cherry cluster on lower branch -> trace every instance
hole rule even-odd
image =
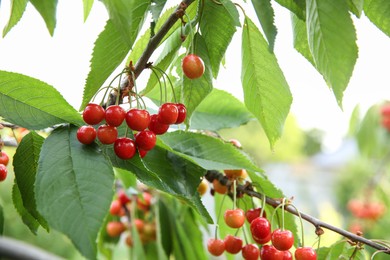
[[[89,103],[83,112],[83,120],[87,125],[80,127],[77,132],[77,139],[83,144],[87,145],[93,143],[97,137],[102,144],[108,145],[113,144],[115,154],[120,158],[125,160],[130,159],[135,155],[138,150],[141,159],[156,145],[156,135],[161,135],[167,132],[171,124],[182,124],[185,120],[187,111],[185,105],[180,103],[165,103],[160,106],[157,114],[150,115],[148,111],[144,109],[133,108],[126,111],[119,105],[112,105],[105,109],[100,105],[93,103]],[[118,132],[117,128],[125,121],[127,126],[131,131],[135,131],[134,139],[126,136],[118,137]],[[97,130],[92,126],[100,124],[105,119],[105,124],[98,126]]]
[[[4,151],[0,151],[0,181],[4,181],[6,178],[8,173],[7,166],[9,161],[9,157],[8,156]]]

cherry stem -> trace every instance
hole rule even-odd
[[[119,77],[121,77],[121,75],[127,72],[127,68],[126,68],[122,70],[122,72],[115,76],[111,81],[108,86],[104,95],[100,104],[101,105],[105,104],[104,103],[104,101],[108,93],[108,89],[111,88],[116,89],[111,86],[115,80]],[[120,92],[118,92],[118,97],[120,94]],[[119,83],[120,85],[120,82]]]
[[[138,93],[136,81],[134,72],[131,70],[130,69],[130,73],[132,77],[134,87],[135,97],[137,105],[137,108],[140,108],[139,96]]]
[[[305,244],[304,241],[304,229],[302,217],[300,212],[295,205],[291,204],[288,205],[291,206],[296,210],[296,211],[300,221],[301,231],[302,246],[303,248]]]
[[[123,73],[121,73],[119,77],[119,80],[117,90],[116,100],[115,105],[118,105],[119,103],[120,97],[119,99],[120,95],[121,85],[122,77]]]
[[[244,227],[242,229],[244,237],[245,243],[248,244],[248,240],[246,231]]]
[[[236,189],[236,180],[234,180],[233,183],[233,210],[237,209],[236,208],[236,198],[237,200],[236,195],[237,195],[236,192],[237,194]]]
[[[253,185],[261,191],[262,198],[261,200],[262,202],[260,214],[260,217],[263,217],[264,212],[266,204],[266,198],[263,188],[258,184],[253,183]],[[252,198],[252,204],[253,202],[253,196]]]
[[[194,33],[192,23],[190,18],[187,13],[184,13],[185,16],[188,20],[187,24],[189,24],[190,30],[191,41],[190,42],[190,48],[188,49],[186,54],[188,54],[188,51],[191,50],[191,53],[194,53],[194,43],[193,45],[194,39]]]
[[[219,225],[219,220],[221,216],[222,210],[223,204],[224,206],[224,201],[226,197],[226,194],[224,194],[222,199],[218,214],[216,227],[215,232],[215,239],[217,239],[217,233]]]
[[[155,70],[155,67],[151,67],[151,69],[154,75],[157,77],[159,85],[160,91],[160,104],[162,104],[162,85],[160,79],[160,78]]]
[[[177,103],[176,96],[175,92],[174,87],[170,78],[168,74],[161,69],[157,67],[153,67],[156,69],[163,75],[163,77],[165,76],[167,78],[171,88],[173,97],[175,103]]]
[[[285,203],[286,199],[284,198],[283,197],[282,204],[282,226],[281,228],[282,232],[284,230],[285,218],[284,216],[285,212]]]

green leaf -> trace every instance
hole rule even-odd
[[[160,15],[167,1],[168,0],[152,0],[151,3],[150,9],[152,16],[153,21],[157,22],[156,21],[160,18]]]
[[[108,212],[114,192],[114,176],[111,164],[101,152],[96,144],[82,145],[76,138],[77,128],[72,126],[65,126],[55,129],[45,141],[42,147],[39,160],[38,172],[35,185],[36,203],[39,211],[53,228],[59,230],[70,238],[78,250],[86,257],[90,259],[96,259],[97,247],[96,240],[100,229]]]
[[[233,36],[236,31],[235,23],[235,19],[232,18],[231,14],[223,5],[219,5],[212,1],[205,1],[202,16],[200,23],[200,28],[207,48],[211,66],[214,78],[217,77],[221,62],[224,55],[228,46],[231,41]],[[200,37],[196,37],[193,43],[195,45],[195,49],[202,48],[202,43],[199,43],[197,39],[200,39]],[[238,17],[238,13],[236,10],[236,14]]]
[[[198,106],[204,99],[213,89],[212,80],[212,75],[211,66],[207,49],[205,42],[200,34],[196,34],[195,38],[195,42],[197,42],[195,55],[196,54],[201,57],[204,62],[205,66],[205,71],[203,75],[199,78],[195,79],[190,79],[184,76],[183,77],[183,85],[181,91],[181,102],[185,104],[187,109],[187,121],[191,118],[192,114]]]
[[[326,1],[312,0],[307,0],[307,25],[309,46],[315,62],[317,70],[322,74],[329,87],[331,87],[340,107],[342,106],[343,93],[347,86],[353,71],[357,56],[356,34],[352,19],[348,11],[348,7],[345,1],[333,0]]]
[[[306,23],[302,20],[298,18],[295,14],[291,13],[292,26],[293,32],[293,44],[295,49],[305,58],[315,67],[315,65],[313,57],[311,53],[308,41]]]
[[[27,211],[23,205],[23,203],[20,191],[16,182],[15,180],[12,190],[12,198],[14,206],[18,213],[21,217],[23,222],[30,230],[33,234],[37,235],[37,231],[40,225],[39,223],[34,216],[33,216]]]
[[[254,118],[252,114],[248,111],[244,104],[235,97],[229,93],[222,90],[217,89],[213,89],[211,93],[203,100],[194,112],[191,118],[191,128],[194,129],[217,131],[221,129],[237,127],[248,122]]]
[[[121,181],[125,189],[127,189],[131,187],[136,187],[137,183],[137,181],[136,177],[133,173],[123,169],[118,168],[114,168],[115,176],[117,176]]]
[[[355,247],[350,245],[347,241],[339,241],[328,247],[322,247],[317,250],[318,258],[319,259],[327,260],[338,259],[350,259],[350,257],[354,251]],[[364,258],[360,258],[364,255],[358,253],[358,257],[353,259],[366,259]]]
[[[13,160],[13,164],[15,176],[15,180],[17,184],[19,190],[23,205],[25,209],[31,216],[35,218],[37,222],[41,225],[47,230],[49,229],[46,221],[39,213],[36,208],[35,194],[34,190],[34,186],[38,165],[39,156],[43,142],[44,142],[44,138],[34,132],[30,132],[24,136],[17,148]]]
[[[44,20],[49,31],[50,35],[52,35],[53,37],[55,26],[56,28],[56,14],[57,4],[58,0],[44,0],[46,1],[38,0],[30,0],[31,3],[40,14]]]
[[[131,47],[125,39],[122,36],[120,31],[116,28],[111,20],[108,20],[104,30],[99,35],[95,43],[91,61],[91,68],[87,78],[83,96],[82,104],[79,110],[83,110],[110,75],[116,69],[126,56]]]
[[[28,1],[29,0],[12,0],[11,3],[11,13],[8,22],[3,31],[3,37],[5,37],[8,32],[19,22],[26,8]]]
[[[376,26],[383,32],[388,36],[390,37],[390,2],[386,0],[365,0],[364,3],[364,12],[371,22]]]
[[[274,11],[270,0],[253,0],[251,1],[257,15],[257,16],[268,42],[270,51],[273,51],[277,32],[277,29],[274,23]]]
[[[84,16],[84,22],[86,21],[89,15],[93,5],[94,1],[95,0],[83,0],[83,4]]]
[[[17,125],[30,129],[43,129],[57,124],[69,122],[78,125],[84,124],[83,120],[76,110],[67,102],[55,88],[41,81],[24,75],[10,72],[0,71],[0,116],[6,120]]]
[[[305,0],[274,0],[282,6],[286,8],[299,17],[300,19],[305,20],[306,18],[305,12],[306,10],[305,4]]]
[[[254,23],[247,17],[242,37],[242,66],[241,79],[244,91],[244,101],[246,106],[256,117],[262,125],[272,148],[277,139],[281,136],[284,123],[289,111],[292,99],[288,84],[279,66],[275,55],[269,52],[268,45],[260,32]]]
[[[150,4],[150,1],[140,0],[134,0],[130,1],[124,0],[102,0],[108,10],[110,19],[116,28],[130,47],[134,44],[136,38],[142,26]]]
[[[246,156],[238,149],[229,142],[223,142],[222,140],[202,134],[183,131],[176,131],[161,135],[160,139],[175,151],[186,156],[186,157],[190,158],[200,166],[207,170],[242,169],[247,169],[257,171],[263,171],[252,163],[250,159]]]
[[[0,236],[2,236],[4,231],[4,211],[2,205],[0,205]]]
[[[230,0],[221,0],[220,2],[230,15],[234,22],[234,25],[238,27],[241,27],[241,25],[239,17],[239,13],[238,13],[236,5]]]
[[[348,6],[349,6],[349,10],[359,18],[360,18],[363,10],[364,0],[347,0]]]

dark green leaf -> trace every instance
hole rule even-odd
[[[304,57],[315,67],[315,65],[313,57],[311,53],[308,41],[306,23],[302,20],[298,18],[295,14],[291,13],[292,26],[293,30],[293,44],[295,49]]]
[[[52,35],[54,34],[54,30],[56,26],[56,14],[57,4],[58,0],[43,0],[45,1],[39,0],[30,0],[31,3],[41,15],[45,22],[50,34]]]
[[[21,217],[23,222],[30,230],[30,231],[36,235],[38,229],[40,225],[39,223],[34,216],[33,216],[27,211],[23,205],[22,197],[17,184],[15,180],[12,191],[12,198],[14,206],[17,211]]]
[[[150,8],[152,16],[153,21],[157,22],[156,21],[160,18],[160,15],[167,1],[168,0],[152,0],[151,6]]]
[[[357,57],[356,35],[354,26],[345,1],[333,0],[325,1],[307,0],[307,25],[309,46],[315,62],[317,70],[322,74],[329,87],[331,87],[338,102],[341,108],[342,104],[343,93],[347,86],[350,78],[352,74]]]
[[[114,192],[114,176],[112,167],[106,157],[102,154],[97,145],[93,144],[89,145],[83,145],[79,143],[76,137],[77,128],[70,126],[63,126],[53,131],[43,144],[40,155],[38,170],[35,186],[36,201],[38,210],[45,218],[51,227],[60,231],[67,235],[72,241],[78,250],[86,257],[90,259],[96,259],[97,247],[96,240],[100,229],[108,212]]]
[[[251,1],[257,15],[257,16],[268,42],[270,51],[273,51],[277,32],[277,29],[274,23],[274,11],[270,0],[253,0]]]
[[[223,142],[222,140],[209,136],[201,134],[183,131],[177,131],[173,132],[167,133],[160,137],[163,142],[171,147],[175,151],[185,155],[191,159],[202,167],[207,170],[242,169],[247,169],[257,171],[263,171],[256,166],[238,149],[229,142]]]
[[[133,45],[140,30],[144,22],[145,17],[151,1],[139,0],[134,0],[130,1],[124,0],[103,0],[105,5],[108,10],[110,19],[116,28],[130,47]]]
[[[282,6],[286,8],[298,16],[300,19],[305,20],[306,18],[305,11],[306,9],[305,4],[305,0],[274,0]]]
[[[360,18],[363,10],[364,0],[347,0],[348,6],[349,6],[349,10],[359,18]]]
[[[126,56],[132,46],[123,38],[120,31],[114,26],[112,21],[108,20],[104,29],[97,38],[93,51],[91,62],[91,69],[88,75],[84,91],[82,104],[80,110],[84,109],[91,99],[115,69],[116,69]]]
[[[204,1],[204,5],[200,27],[205,44],[207,49],[210,62],[214,78],[216,78],[221,64],[222,59],[230,42],[231,42],[233,36],[236,31],[235,22],[231,15],[228,11],[223,5],[219,5],[212,1]],[[201,39],[200,37],[196,37],[193,43],[196,51],[198,48],[203,49],[202,43],[199,43],[197,39]],[[238,13],[236,10],[236,16]]]
[[[86,21],[92,8],[94,1],[95,0],[83,0],[84,16],[84,22]]]
[[[199,129],[204,130],[217,131],[224,128],[230,128],[237,127],[248,122],[255,117],[250,113],[242,102],[229,93],[222,90],[213,89],[211,93],[203,100],[194,112],[191,118],[191,123],[190,125],[192,129]]]
[[[235,26],[240,27],[241,27],[240,19],[239,18],[239,14],[236,5],[230,0],[222,0],[220,1],[224,7],[230,15],[234,22]]]
[[[292,99],[288,84],[279,66],[275,55],[269,52],[268,44],[254,23],[247,17],[242,37],[242,66],[241,79],[244,91],[244,101],[246,106],[257,118],[263,127],[272,148],[276,141],[281,136],[284,123],[289,111]]]
[[[57,124],[69,122],[79,125],[83,124],[83,120],[77,112],[61,95],[55,88],[41,81],[24,75],[10,72],[0,71],[0,116],[6,120],[17,125],[30,129],[43,129]]]
[[[181,102],[185,104],[187,109],[187,121],[191,118],[192,114],[198,106],[204,99],[213,89],[212,80],[212,75],[211,66],[207,49],[205,42],[201,36],[198,33],[195,37],[196,47],[197,45],[195,54],[201,57],[204,62],[205,66],[205,70],[204,74],[200,78],[194,79],[190,79],[184,76],[183,77],[183,85],[180,94],[182,98]]]
[[[26,8],[28,1],[29,0],[12,0],[11,3],[11,13],[8,22],[3,31],[3,37],[5,37],[8,32],[19,22]]]
[[[35,218],[38,223],[48,230],[48,226],[46,221],[39,213],[36,208],[36,203],[35,199],[34,186],[38,165],[39,156],[43,142],[44,142],[44,138],[34,132],[30,132],[24,136],[17,148],[13,160],[13,164],[15,176],[15,180],[17,184],[20,194],[22,201],[23,206],[30,215]]]
[[[2,205],[0,205],[0,236],[4,235],[3,234],[4,228],[4,211]]]
[[[364,3],[364,12],[371,22],[375,24],[378,28],[388,36],[390,37],[390,1],[384,0],[365,0]]]

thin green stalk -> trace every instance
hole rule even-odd
[[[215,232],[215,239],[217,239],[218,235],[217,237],[217,233],[219,225],[219,220],[221,216],[222,210],[223,204],[224,206],[224,201],[226,197],[226,195],[225,193],[222,199],[218,214],[217,218],[217,222]]]

